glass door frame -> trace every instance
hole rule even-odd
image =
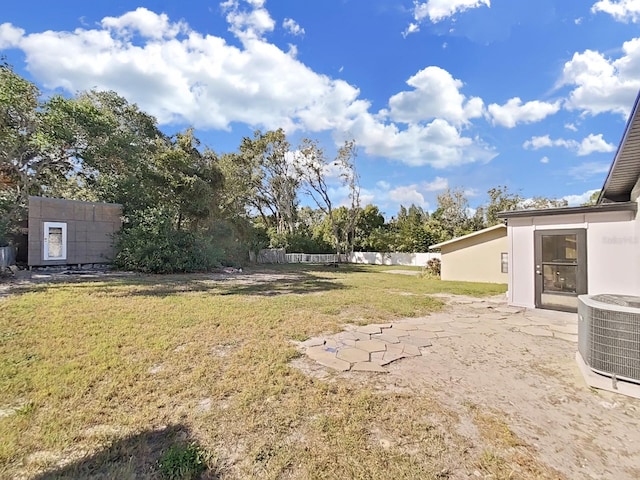
[[[582,229],[561,229],[537,230],[534,232],[535,272],[535,308],[558,310],[573,312],[577,312],[577,300],[576,303],[576,308],[558,305],[551,305],[543,303],[544,283],[544,270],[543,254],[542,250],[543,246],[542,236],[557,236],[576,235],[576,293],[562,292],[553,292],[554,295],[573,297],[588,293],[587,272],[587,250],[586,229]],[[557,263],[561,265],[562,261]]]

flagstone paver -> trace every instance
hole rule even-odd
[[[347,347],[349,348],[344,348],[338,351],[336,355],[336,358],[347,361],[351,363],[360,362],[368,362],[370,359],[370,353],[359,348],[355,348]]]
[[[373,325],[365,325],[367,326],[358,327],[357,331],[361,333],[370,334],[374,334],[381,333],[381,328],[377,326]]]
[[[411,324],[397,323],[399,324],[394,324],[391,329],[395,331],[396,330],[407,331],[416,330],[418,329],[417,324]]]
[[[372,339],[383,341],[392,344],[400,343],[398,342],[400,341],[398,337],[387,333],[381,333],[379,334],[375,334],[371,336],[371,340]]]
[[[449,295],[449,304],[453,310],[438,312],[428,317],[406,319],[401,321],[360,326],[346,325],[344,331],[335,335],[310,339],[298,344],[308,357],[322,365],[338,371],[387,372],[386,366],[401,359],[428,355],[428,348],[435,342],[445,342],[448,338],[472,335],[476,343],[478,336],[489,336],[508,331],[517,332],[527,336],[551,337],[576,344],[578,340],[577,316],[555,312],[532,310],[506,306],[504,300],[497,299],[481,300],[452,299]]]
[[[408,356],[421,356],[421,352],[418,346],[408,344],[404,344],[404,346],[403,353]]]
[[[384,351],[386,350],[387,343],[379,340],[368,340],[364,341],[357,342],[356,347],[363,350],[367,352],[371,352]]]

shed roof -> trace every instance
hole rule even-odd
[[[631,192],[640,177],[640,92],[636,99],[621,140],[613,161],[599,196],[598,203],[613,202],[625,202],[630,200]]]
[[[443,246],[453,244],[458,242],[464,240],[474,237],[493,231],[501,229],[505,229],[506,233],[506,225],[502,224],[498,224],[478,231],[443,242],[429,246],[429,250],[441,248]]]

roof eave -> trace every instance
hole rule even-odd
[[[600,204],[606,201],[615,202],[624,201],[628,201],[630,197],[624,196],[619,196],[611,197],[606,195],[607,188],[616,169],[620,157],[632,127],[640,111],[640,91],[636,97],[630,116],[625,127],[624,133],[620,142],[612,163],[599,194],[596,204]]]
[[[506,225],[502,224],[498,224],[463,236],[458,237],[436,244],[432,245],[427,248],[430,250],[435,249],[439,249],[443,246],[449,245],[460,241],[478,236],[491,231],[497,230],[501,228],[506,228]]]
[[[506,211],[498,213],[498,217],[502,219],[542,216],[569,215],[574,214],[601,213],[620,211],[630,211],[636,214],[638,207],[637,202],[628,202],[606,203],[602,203],[597,205],[576,207],[567,207],[544,209]]]

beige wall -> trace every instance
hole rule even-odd
[[[29,208],[28,264],[32,266],[57,265],[70,265],[94,263],[110,263],[114,257],[113,234],[120,230],[122,210],[121,205],[113,204],[75,201],[40,197],[29,197]],[[43,239],[45,222],[61,222],[67,225],[67,260],[44,260],[44,252]]]
[[[496,283],[508,283],[508,273],[501,273],[501,253],[508,253],[508,244],[506,228],[491,231],[458,241],[452,244],[442,246],[441,251],[442,256],[441,275],[442,280],[466,281]]]

